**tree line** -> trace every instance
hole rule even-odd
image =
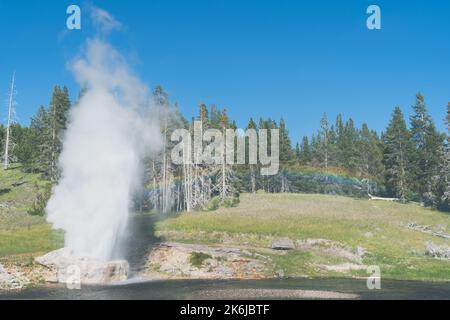
[[[59,179],[58,158],[62,149],[63,133],[67,126],[68,115],[71,103],[67,87],[63,87],[55,86],[51,98],[48,108],[41,106],[38,109],[36,114],[31,120],[29,126],[22,126],[15,122],[11,127],[11,136],[13,141],[12,148],[10,155],[12,163],[21,163],[23,171],[33,173],[41,173],[44,179],[55,182]],[[5,143],[4,138],[5,129],[3,125],[0,128],[0,142],[3,147]]]
[[[440,133],[428,112],[423,94],[417,93],[408,126],[400,107],[395,107],[390,121],[386,129],[379,135],[365,124],[359,129],[355,127],[351,118],[344,123],[342,116],[338,115],[335,124],[330,126],[326,114],[322,117],[318,133],[312,136],[310,140],[306,136],[296,147],[296,161],[302,164],[323,167],[333,166],[345,168],[358,177],[372,179],[384,187],[383,194],[390,197],[395,197],[405,201],[409,200],[422,202],[427,205],[443,209],[449,209],[450,203],[449,194],[450,166],[449,162],[450,104],[448,104],[445,122],[447,126],[447,133]]]
[[[202,121],[203,130],[212,128],[224,131],[229,128],[236,129],[236,122],[228,117],[227,109],[200,104],[197,116],[188,120],[181,114],[176,103],[171,103],[169,96],[160,85],[154,89],[155,102],[158,106],[163,147],[159,153],[149,156],[145,161],[145,174],[141,183],[147,187],[136,198],[136,206],[140,209],[156,209],[166,212],[176,210],[190,210],[201,208],[216,207],[221,204],[232,205],[236,203],[239,192],[255,192],[261,189],[268,192],[327,191],[323,189],[305,189],[305,180],[298,180],[298,173],[313,168],[318,172],[339,172],[366,182],[366,194],[372,192],[382,196],[398,198],[402,201],[417,201],[433,207],[445,210],[450,210],[450,103],[445,118],[448,132],[442,133],[438,131],[427,109],[424,97],[417,92],[411,116],[408,122],[399,107],[394,108],[391,119],[386,129],[380,133],[370,129],[365,122],[359,129],[351,118],[345,120],[340,113],[332,123],[325,113],[320,120],[319,128],[315,134],[303,137],[294,147],[291,141],[283,117],[278,121],[271,119],[249,119],[246,129],[279,129],[280,149],[280,173],[272,177],[260,176],[258,165],[230,165],[225,163],[218,165],[196,164],[175,165],[171,161],[170,155],[175,144],[170,138],[174,129],[186,128],[193,134],[193,121]],[[71,104],[67,87],[55,86],[48,107],[40,107],[28,126],[12,125],[13,148],[10,153],[11,161],[21,163],[23,171],[43,174],[43,178],[56,183],[59,177],[58,158],[61,152],[64,132],[68,124]],[[5,145],[5,127],[0,125],[0,144]],[[322,179],[316,179],[316,183],[323,183]]]

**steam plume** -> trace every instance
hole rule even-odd
[[[153,102],[147,87],[132,73],[121,55],[109,43],[96,39],[87,41],[84,55],[72,62],[70,68],[81,87],[86,89],[85,93],[71,110],[68,128],[66,132],[60,162],[62,176],[58,185],[54,188],[52,196],[47,206],[48,219],[55,227],[65,230],[65,246],[72,250],[74,254],[104,260],[116,258],[114,248],[125,233],[133,192],[136,188],[135,181],[140,181],[141,161],[146,153],[157,151],[161,143],[161,136],[157,120],[150,117]]]

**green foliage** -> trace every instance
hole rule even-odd
[[[27,212],[31,215],[34,216],[44,216],[45,214],[45,210],[47,203],[51,196],[52,185],[49,183],[42,187],[41,187],[36,183],[35,182],[34,188],[35,198],[31,207]]]
[[[332,131],[329,126],[327,115],[324,113],[320,121],[320,128],[316,137],[315,154],[315,158],[321,168],[322,167],[327,168],[332,162],[332,158],[334,154],[334,147],[332,143],[332,138],[333,136]],[[305,157],[307,154],[307,147],[308,149],[307,141],[304,141],[303,145],[304,143]]]
[[[189,260],[191,265],[197,267],[201,267],[203,264],[205,260],[212,258],[212,256],[208,254],[206,254],[202,252],[192,252]]]
[[[220,196],[216,196],[210,199],[210,201],[209,201],[204,209],[206,211],[214,211],[222,207],[228,208],[237,206],[239,203],[239,194],[238,194],[231,197],[227,197],[227,198],[223,200]]]
[[[50,162],[49,171],[47,174],[52,181],[57,181],[59,177],[60,173],[57,165],[59,156],[62,150],[62,144],[63,134],[67,126],[68,114],[71,104],[68,89],[65,87],[61,88],[57,85],[53,92],[49,108],[49,136],[46,142],[49,146],[47,156]]]
[[[303,165],[308,165],[311,163],[312,157],[309,143],[308,138],[307,136],[304,136],[302,140],[302,143],[297,152],[299,165],[300,164]]]
[[[447,125],[447,141],[445,145],[441,149],[440,171],[440,175],[437,181],[437,195],[438,207],[445,210],[450,210],[450,102],[447,107],[447,115],[445,121]]]
[[[59,176],[57,162],[62,149],[62,138],[64,131],[67,127],[68,115],[71,104],[68,89],[64,87],[55,86],[48,110],[41,105],[36,114],[31,120],[30,126],[23,133],[23,137],[19,145],[17,157],[22,164],[24,172],[38,172],[42,174],[44,178],[56,181]]]
[[[229,197],[221,201],[220,205],[226,208],[235,207],[239,204],[239,197],[235,195],[236,196]]]
[[[306,179],[295,166],[314,168],[324,171],[335,170],[359,181],[365,180],[377,185],[376,190],[384,195],[422,202],[427,205],[439,208],[450,208],[449,163],[450,144],[449,137],[438,132],[427,110],[424,97],[418,92],[413,109],[413,114],[410,119],[411,125],[410,130],[399,107],[395,109],[391,120],[385,132],[380,136],[366,124],[357,128],[351,118],[345,119],[339,113],[334,123],[330,123],[325,113],[321,118],[319,130],[310,137],[305,136],[293,147],[284,119],[278,121],[260,118],[258,123],[251,117],[246,128],[268,130],[267,152],[271,153],[271,129],[279,129],[280,149],[280,170],[278,175],[267,177],[259,175],[261,166],[257,164],[229,167],[241,178],[233,182],[233,188],[243,191],[255,192],[260,189],[270,192],[319,192],[354,195],[360,196],[367,191],[375,192],[359,185],[360,191],[356,192],[347,181],[342,185],[343,178],[322,180],[322,175],[312,175]],[[21,163],[24,172],[39,173],[46,179],[56,182],[60,174],[58,170],[57,161],[62,149],[62,136],[67,125],[70,100],[67,88],[55,86],[48,109],[40,106],[29,127],[13,125],[11,129],[14,142],[11,154],[13,160]],[[164,150],[159,154],[146,160],[147,172],[146,180],[154,183],[154,189],[161,179],[169,175],[178,178],[183,176],[183,167],[173,165],[168,161],[171,151],[176,143],[171,141],[170,136],[174,129],[181,128],[192,129],[189,122],[183,117],[176,105],[171,105],[168,94],[159,86],[154,89],[155,102],[165,110],[160,114],[164,139]],[[202,120],[204,129],[212,128],[222,130],[229,128],[236,128],[236,122],[228,116],[227,110],[202,103],[199,107],[199,116],[191,118]],[[237,200],[232,198],[221,202],[219,206],[234,206]],[[213,198],[204,210],[217,210],[217,201]],[[0,125],[0,144],[4,147],[5,128]],[[446,116],[447,125],[450,121],[450,109]],[[245,149],[249,151],[249,140],[247,136]],[[248,164],[249,157],[248,152],[246,158]]]
[[[281,163],[288,163],[294,160],[295,157],[294,152],[292,148],[291,141],[289,137],[289,133],[287,127],[286,129],[285,123],[283,118],[281,118],[279,124],[279,151],[280,159],[279,159]]]
[[[443,137],[438,133],[434,124],[427,110],[423,96],[419,93],[416,94],[416,102],[413,108],[414,113],[411,117],[411,138],[414,144],[414,149],[412,155],[411,172],[413,179],[414,189],[421,195],[432,197],[433,187],[433,180],[439,173],[439,164],[440,158],[439,151],[443,144]]]
[[[214,196],[216,197],[211,198],[206,207],[206,211],[212,211],[217,210],[220,206],[221,198],[218,196]]]
[[[358,171],[362,173],[363,176],[368,178],[372,177],[376,182],[383,183],[384,168],[382,160],[383,160],[383,152],[380,146],[380,141],[376,132],[370,131],[367,124],[363,124],[362,128],[360,132],[360,136],[357,142],[356,147],[358,156],[356,164]]]
[[[384,162],[386,169],[386,178],[385,182],[388,193],[397,197],[405,200],[410,197],[411,193],[410,188],[411,183],[410,162],[412,150],[412,144],[409,131],[406,125],[403,114],[399,107],[396,107],[391,120],[384,136]]]
[[[384,193],[383,184],[373,180],[360,178],[345,169],[332,167],[327,168],[320,168],[294,165],[287,167],[281,172],[269,178],[260,176],[256,178],[257,193],[265,192],[276,193],[282,192],[282,188],[286,188],[284,192],[299,193],[317,193],[343,195],[361,198],[366,198],[368,190],[372,193]],[[250,171],[240,170],[236,175],[240,182],[240,192],[251,192],[251,186]]]

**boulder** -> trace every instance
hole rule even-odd
[[[124,281],[128,279],[129,271],[129,266],[126,260],[108,261],[101,261],[86,257],[81,257],[74,255],[72,251],[66,248],[62,248],[35,259],[36,262],[46,267],[53,272],[54,276],[50,276],[46,281],[52,281],[52,278],[56,278],[58,282],[63,283],[98,284],[104,284]]]
[[[294,243],[291,239],[287,238],[275,238],[272,242],[271,248],[275,250],[290,250],[295,248],[295,244]]]
[[[436,245],[431,241],[427,241],[426,244],[426,254],[432,257],[440,259],[450,259],[450,247],[445,245],[439,246],[440,245]]]

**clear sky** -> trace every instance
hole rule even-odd
[[[447,103],[450,99],[450,1],[350,0],[333,1],[313,0],[194,0],[190,1],[160,0],[97,0],[92,2],[95,6],[105,9],[123,24],[124,28],[110,36],[110,40],[126,57],[142,80],[150,86],[161,84],[179,104],[182,111],[188,118],[197,113],[199,101],[228,108],[230,116],[237,120],[239,126],[244,127],[250,117],[284,117],[294,141],[298,141],[301,135],[313,133],[318,127],[320,116],[325,111],[333,121],[338,112],[353,118],[358,125],[366,121],[370,127],[379,131],[385,128],[394,106],[399,105],[408,116],[417,90],[424,94],[430,112],[441,131]],[[6,115],[6,98],[10,79],[13,71],[17,73],[17,116],[20,122],[27,124],[39,105],[48,105],[52,88],[56,84],[67,85],[75,98],[78,89],[66,65],[79,51],[84,41],[93,34],[82,1],[48,0],[0,0],[0,95],[1,99],[0,118],[3,122]],[[66,31],[66,8],[70,3],[82,6],[82,30]],[[382,30],[367,30],[366,25],[366,8],[371,4],[380,5],[382,14]]]

